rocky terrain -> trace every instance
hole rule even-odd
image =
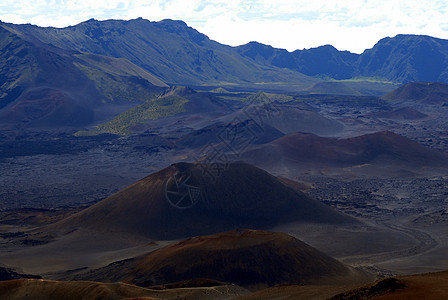
[[[448,87],[446,73],[447,41],[425,36],[403,35],[383,39],[360,55],[338,50],[330,45],[291,52],[253,42],[236,48],[219,44],[180,21],[151,22],[141,19],[131,20],[88,21],[62,29],[0,23],[0,275],[0,298],[22,299],[31,294],[35,299],[74,298],[221,299],[260,299],[272,297],[354,299],[362,297],[388,299],[420,295],[436,298],[446,292],[448,237],[447,217],[448,193]]]

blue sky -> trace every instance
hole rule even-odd
[[[372,46],[381,38],[398,34],[423,34],[448,39],[448,4],[446,0],[311,0],[212,0],[208,1],[198,0],[108,0],[107,2],[92,0],[0,0],[0,20],[5,22],[20,23],[29,23],[41,26],[63,27],[76,24],[91,18],[100,20],[109,19],[130,19],[141,17],[155,22],[166,18],[183,20],[189,25],[219,42],[235,46],[252,41],[256,41],[292,51],[296,49],[309,48],[327,44],[331,44],[340,50],[347,50],[358,53]]]

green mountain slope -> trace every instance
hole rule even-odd
[[[114,57],[124,57],[170,84],[195,85],[216,85],[239,84],[243,85],[270,84],[275,86],[280,85],[293,85],[297,88],[309,86],[317,80],[294,71],[273,66],[261,65],[240,55],[231,47],[212,41],[208,37],[189,27],[182,21],[165,20],[158,22],[152,22],[140,18],[135,20],[125,21],[117,20],[97,21],[93,19],[68,28],[42,28],[30,25],[18,25],[8,24],[4,25],[18,32],[25,38],[29,40],[37,40],[45,44],[51,44],[67,50],[82,51]]]
[[[203,92],[197,92],[188,87],[178,86],[174,86],[167,89],[159,95],[148,98],[145,102],[137,106],[127,110],[119,114],[109,121],[99,125],[94,130],[88,131],[80,131],[76,135],[92,135],[102,133],[109,133],[125,135],[130,134],[143,129],[150,129],[150,125],[144,124],[151,120],[157,120],[163,118],[177,115],[183,113],[197,115],[202,113],[209,114],[219,111],[220,113],[228,111],[228,107],[215,97]],[[164,126],[159,124],[158,126]]]
[[[96,55],[64,50],[53,46],[36,43],[24,39],[14,31],[0,26],[0,86],[1,90],[0,99],[0,119],[2,124],[39,127],[66,126],[80,126],[88,124],[96,120],[94,109],[102,105],[135,102],[136,104],[144,101],[165,89],[166,85],[150,73],[134,65],[125,59],[117,59]]]
[[[357,73],[362,76],[386,78],[394,82],[405,83],[416,81],[435,81],[448,82],[448,40],[440,39],[428,36],[414,35],[398,35],[395,37],[382,39],[371,49],[366,50],[360,57],[358,62]]]

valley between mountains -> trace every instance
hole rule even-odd
[[[0,299],[273,299],[419,299],[438,299],[447,295],[448,245],[448,112],[447,41],[426,36],[404,35],[383,39],[360,55],[338,50],[330,45],[291,52],[254,42],[234,48],[218,43],[180,21],[166,20],[154,23],[140,18],[133,20],[88,21],[64,29],[0,23],[0,278]]]

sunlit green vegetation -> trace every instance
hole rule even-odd
[[[144,122],[146,120],[155,120],[161,118],[175,115],[186,111],[185,108],[185,104],[189,101],[183,97],[175,96],[166,96],[168,97],[156,98],[151,99],[140,105],[130,109],[122,113],[108,122],[97,126],[97,133],[110,133],[123,135],[132,134],[131,127]]]

